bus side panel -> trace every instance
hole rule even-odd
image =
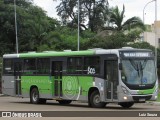
[[[106,81],[104,81],[104,79],[96,77],[94,78],[95,80],[94,79],[95,84],[94,82],[94,87],[98,88],[98,90],[100,94],[100,100],[103,102],[107,101],[106,100]]]
[[[88,99],[88,92],[89,88],[93,86],[93,77],[89,76],[63,76],[62,82],[63,98],[63,99],[78,100],[82,100],[87,101]]]
[[[15,96],[15,81],[14,83],[15,76],[2,76],[2,93],[6,95]]]
[[[30,89],[32,86],[36,86],[38,89],[39,93],[39,97],[41,98],[45,98],[48,99],[46,98],[50,99],[54,97],[52,97],[53,93],[52,88],[53,90],[52,85],[53,87],[52,82],[52,81],[50,77],[51,76],[23,76],[21,77],[22,79],[22,96],[25,97],[29,97],[30,95]]]
[[[79,100],[87,100],[88,102],[88,93],[90,88],[93,87],[94,83],[93,85],[94,81],[94,77],[92,76],[80,76],[79,78],[81,89],[81,94]]]

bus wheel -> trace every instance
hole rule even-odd
[[[133,106],[135,104],[132,102],[122,102],[124,103],[119,103],[120,106],[124,108],[129,108]]]
[[[30,96],[30,102],[34,104],[38,104],[39,102],[39,92],[37,88],[33,88],[31,91]]]
[[[99,108],[107,106],[106,105],[106,103],[104,102],[100,102],[100,95],[98,91],[97,90],[93,92],[92,92],[90,96],[89,103],[90,106],[92,107]]]
[[[46,103],[46,99],[43,99],[39,98],[39,92],[37,88],[33,88],[31,91],[30,96],[30,102],[34,104],[45,104]]]
[[[58,100],[59,104],[64,105],[69,104],[73,101],[69,100]]]

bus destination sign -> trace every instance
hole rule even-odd
[[[120,56],[122,57],[129,58],[133,58],[146,57],[154,57],[152,53],[153,52],[120,52]]]

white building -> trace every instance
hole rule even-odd
[[[144,37],[142,37],[144,41],[149,43],[153,46],[160,47],[160,21],[155,21],[157,22],[153,22],[155,23],[151,25],[147,25],[147,30],[141,35]],[[155,38],[156,36],[156,40]]]

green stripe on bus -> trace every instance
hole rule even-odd
[[[153,89],[141,90],[138,91],[138,94],[153,94],[154,90],[155,92],[155,86]]]
[[[19,54],[20,59],[21,58],[36,57],[44,57],[59,56],[74,56],[89,55],[93,55],[96,53],[93,51],[89,50],[87,51],[76,51],[62,52],[46,52],[42,53],[44,52],[38,53],[23,53]]]

